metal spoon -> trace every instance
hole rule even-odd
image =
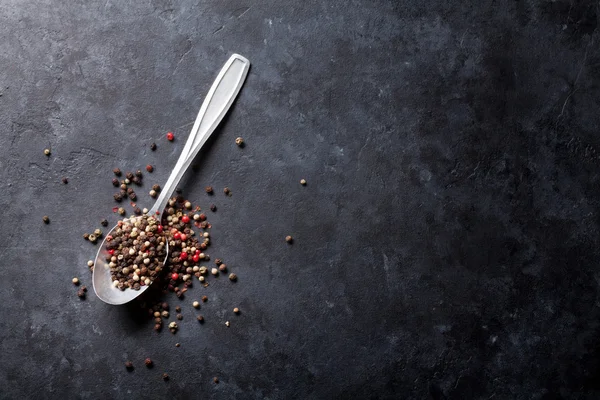
[[[188,139],[176,164],[153,207],[149,211],[148,215],[156,215],[156,212],[162,213],[173,191],[198,152],[221,121],[235,99],[241,88],[247,75],[250,64],[247,59],[237,54],[233,54],[220,71],[202,105]],[[105,303],[116,305],[127,303],[142,294],[150,285],[144,285],[139,290],[127,289],[123,291],[113,286],[109,267],[106,259],[109,254],[105,246],[106,236],[101,244],[95,260],[92,280],[95,293]],[[168,246],[163,266],[166,262],[168,254]],[[116,225],[107,235],[111,234],[117,227]]]

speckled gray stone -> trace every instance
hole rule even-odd
[[[600,69],[597,2],[591,1],[279,1],[58,1],[5,0],[0,3],[0,202],[5,230],[0,241],[1,366],[0,398],[96,398],[377,399],[574,399],[599,397],[600,278],[599,225]],[[81,302],[71,281],[75,275],[91,289],[86,263],[97,249],[81,238],[104,218],[115,224],[111,169],[127,171],[153,164],[156,172],[145,176],[138,204],[150,207],[149,186],[164,183],[177,158],[204,96],[221,66],[234,51],[249,58],[253,67],[231,112],[180,185],[186,196],[206,209],[214,202],[211,256],[222,258],[239,279],[234,285],[223,275],[205,289],[196,284],[182,302],[167,294],[171,307],[181,302],[184,318],[176,335],[155,332],[136,307],[106,306],[91,293]],[[200,307],[206,323],[198,324],[191,303],[206,294],[210,299]],[[146,356],[155,361],[153,370],[142,366]],[[177,140],[167,143],[165,132],[174,131]],[[246,140],[244,149],[234,144],[238,135]],[[203,191],[208,184],[216,189],[212,198]],[[124,368],[127,359],[136,365],[131,373]],[[232,189],[232,197],[222,195],[225,185]]]

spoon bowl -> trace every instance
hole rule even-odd
[[[187,169],[203,145],[219,124],[237,96],[244,82],[248,72],[250,63],[247,59],[237,54],[233,54],[225,64],[210,89],[202,105],[186,143],[176,164],[153,207],[149,210],[148,215],[161,215],[166,206],[171,195]],[[121,290],[114,286],[107,257],[111,257],[106,246],[106,236],[111,235],[116,229],[118,225],[108,232],[101,244],[95,259],[92,281],[95,293],[103,301],[108,304],[117,305],[128,303],[139,296],[148,289],[149,285],[141,286],[139,290],[129,289]],[[165,248],[166,252],[163,264],[163,269],[167,263],[169,247],[167,239]],[[166,234],[166,228],[163,234]]]

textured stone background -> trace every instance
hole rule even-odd
[[[599,146],[600,66],[597,1],[283,1],[267,0],[259,2],[185,0],[99,1],[3,0],[0,4],[0,194],[4,231],[0,240],[0,398],[295,398],[520,399],[599,398],[600,392]],[[111,168],[138,169],[151,162],[156,168],[145,184],[165,182],[203,99],[219,69],[233,51],[248,57],[253,64],[248,79],[226,122],[180,184],[186,195],[204,207],[216,202],[211,255],[222,257],[240,277],[237,285],[221,279],[205,289],[196,285],[183,303],[185,318],[177,335],[153,333],[151,321],[139,317],[135,308],[107,306],[91,294],[81,302],[70,280],[77,275],[89,286],[91,282],[85,263],[97,250],[80,237],[107,216],[113,224]],[[211,298],[201,311],[208,322],[198,326],[190,302],[204,293]],[[202,189],[211,183],[218,191],[211,201]],[[131,358],[138,368],[127,374],[123,362]],[[154,370],[142,366],[144,357],[155,359]],[[174,144],[164,140],[167,129],[176,132]],[[237,135],[246,138],[244,150],[234,146]],[[282,240],[289,233],[297,239],[292,247]],[[152,205],[144,189],[139,204]],[[222,196],[223,186],[232,188],[233,197]],[[167,384],[159,378],[165,370],[172,376]],[[242,316],[231,316],[233,306],[242,308]],[[53,222],[45,226],[40,218],[47,213]],[[148,151],[152,140],[159,145],[157,152]]]

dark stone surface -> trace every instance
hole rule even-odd
[[[249,3],[234,1],[57,1],[5,0],[0,3],[0,202],[5,230],[0,241],[1,398],[240,398],[572,399],[600,397],[599,184],[600,66],[597,1],[268,1]],[[223,63],[233,51],[248,57],[253,64],[247,81],[229,117],[181,184],[185,194],[205,208],[213,201],[219,208],[212,218],[213,256],[222,257],[240,277],[236,285],[221,277],[207,288],[196,286],[182,303],[185,318],[177,335],[153,332],[151,321],[138,317],[135,308],[107,306],[91,293],[81,302],[70,279],[75,275],[91,287],[86,262],[97,250],[80,237],[107,216],[113,224],[111,169],[131,170],[154,164],[138,204],[149,206],[148,183],[163,183],[174,164],[206,92]],[[190,302],[204,294],[211,298],[201,309],[207,323],[198,325]],[[233,143],[236,136],[244,136],[247,146],[241,150]],[[211,199],[202,190],[210,183],[217,191]],[[164,137],[172,129],[178,139],[171,145]],[[145,357],[154,359],[154,369],[143,367]],[[126,372],[124,361],[133,360],[135,371]],[[233,197],[222,196],[223,186],[232,188]],[[290,233],[296,240],[290,247],[283,239]],[[231,315],[235,305],[243,310],[240,316]]]

